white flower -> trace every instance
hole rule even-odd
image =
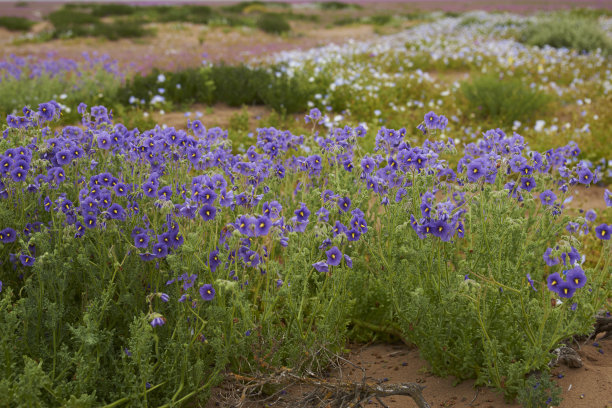
[[[537,120],[534,127],[534,130],[538,132],[542,131],[544,127],[546,122],[543,120]]]
[[[165,102],[165,98],[163,96],[159,95],[155,95],[151,100],[151,102],[149,103],[154,104],[161,103]]]
[[[157,82],[159,83],[163,83],[166,79],[165,75],[163,74],[159,74],[157,78]]]

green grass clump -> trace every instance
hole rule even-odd
[[[524,29],[520,36],[520,40],[527,44],[541,47],[547,45],[557,48],[569,48],[577,50],[581,52],[589,52],[601,49],[604,54],[609,54],[612,50],[612,42],[607,36],[594,19],[562,17],[559,18],[543,20]]]
[[[318,5],[322,10],[328,10],[326,11],[335,10],[345,10],[350,8],[355,9],[362,9],[362,7],[358,5],[354,4],[351,4],[338,1],[330,1],[326,2],[319,2]]]
[[[263,31],[267,33],[274,34],[279,34],[290,31],[291,27],[284,17],[278,14],[270,13],[266,13],[261,15],[257,21],[256,26]]]
[[[0,26],[10,31],[29,31],[34,24],[34,22],[26,18],[20,17],[12,17],[2,16],[0,19]]]
[[[393,16],[385,14],[381,14],[379,15],[374,15],[370,17],[369,16],[369,20],[372,24],[380,26],[385,25],[391,22]]]
[[[535,114],[544,110],[551,100],[550,96],[543,92],[531,88],[519,79],[514,78],[502,79],[492,75],[476,77],[472,82],[464,82],[461,87],[461,92],[467,101],[469,110],[481,118],[491,119],[506,124],[510,124],[516,120],[523,122],[533,118]]]

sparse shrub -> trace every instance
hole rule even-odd
[[[134,22],[115,21],[111,23],[104,23],[96,24],[92,30],[90,35],[97,37],[103,37],[109,40],[114,41],[124,38],[138,38],[150,34],[150,31],[144,28],[140,23]]]
[[[357,9],[362,9],[362,6],[355,4],[351,4],[338,1],[327,1],[323,2],[319,2],[318,5],[322,10],[345,10],[350,8]]]
[[[510,125],[514,120],[525,121],[533,118],[536,113],[543,111],[551,100],[550,96],[543,92],[530,87],[517,78],[508,78],[500,79],[493,75],[476,77],[472,82],[464,82],[461,87],[462,94],[467,100],[469,110],[481,118],[489,118]]]
[[[547,45],[557,48],[568,48],[577,50],[581,52],[589,52],[601,49],[603,53],[608,54],[612,51],[612,42],[594,19],[562,17],[543,20],[529,26],[521,33],[520,40],[527,44],[541,47]]]
[[[257,21],[256,26],[263,31],[267,33],[274,34],[279,34],[284,33],[290,31],[291,28],[289,24],[282,15],[273,13],[267,13],[261,15]]]
[[[347,25],[356,24],[361,22],[361,19],[356,17],[344,17],[337,19],[334,21],[334,25],[338,26],[342,26]]]
[[[526,382],[524,387],[519,390],[517,397],[517,401],[525,408],[547,408],[553,406],[559,406],[561,399],[561,388],[553,381],[548,373],[543,373],[539,374],[535,373],[530,375]]]
[[[29,31],[34,24],[34,22],[26,18],[21,17],[1,16],[0,19],[0,27],[5,28],[10,31]]]
[[[279,77],[274,76],[268,86],[263,86],[260,92],[261,98],[264,104],[281,113],[294,113],[306,111],[308,101],[313,99],[314,94],[323,91],[326,87],[319,84],[309,82],[307,77],[302,74],[299,74],[290,78],[286,74]]]
[[[222,65],[212,67],[211,76],[215,86],[215,100],[226,103],[231,106],[236,107],[244,105],[262,104],[260,93],[261,88],[267,86],[270,82],[271,78],[270,74],[263,69],[252,69],[242,65],[234,66]]]
[[[385,25],[391,22],[393,16],[385,14],[380,14],[378,15],[374,15],[370,17],[369,16],[369,20],[372,24],[380,26]]]
[[[468,16],[464,18],[460,21],[459,25],[464,27],[474,25],[478,25],[482,24],[482,19],[481,21],[478,17],[472,16]]]

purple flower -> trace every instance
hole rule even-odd
[[[108,213],[110,218],[113,219],[124,220],[125,218],[125,211],[122,206],[116,203],[113,203],[108,209]]]
[[[543,255],[543,258],[545,262],[548,266],[552,266],[556,265],[560,263],[560,258],[552,258],[551,255],[553,249],[551,248],[547,248],[547,249]]]
[[[542,205],[553,205],[557,197],[551,190],[547,190],[543,192],[542,192],[539,197],[541,201]]]
[[[17,236],[17,234],[15,230],[11,228],[6,228],[0,231],[0,242],[5,243],[9,243],[14,242]]]
[[[156,257],[154,254],[150,253],[144,253],[139,255],[141,259],[141,260],[146,261],[151,261],[157,258]]]
[[[608,207],[612,206],[612,194],[607,188],[604,193],[604,198],[605,202]]]
[[[157,186],[151,182],[145,182],[142,186],[143,191],[145,196],[152,198],[156,197],[157,190]]]
[[[346,212],[350,209],[351,205],[351,201],[349,197],[343,197],[338,200],[337,204],[340,210],[344,211],[342,212]]]
[[[318,215],[320,221],[328,222],[330,213],[325,207],[321,207],[316,213],[316,215]]]
[[[428,129],[434,129],[438,128],[439,122],[439,118],[433,111],[429,111],[424,117],[425,125],[426,125]]]
[[[31,256],[23,254],[21,256],[20,254],[20,259],[21,263],[25,266],[32,266],[35,260],[35,258]]]
[[[534,178],[532,177],[524,177],[522,178],[521,179],[521,187],[523,190],[530,191],[537,186]]]
[[[162,316],[156,316],[158,317],[154,317],[150,323],[152,327],[162,326],[166,323],[166,319]]]
[[[327,272],[329,271],[329,267],[327,263],[324,261],[320,261],[313,264],[311,265],[319,272]]]
[[[39,107],[38,112],[41,118],[45,120],[46,121],[50,121],[55,113],[55,106],[51,103],[41,103],[43,104],[39,104]]]
[[[91,214],[88,214],[84,216],[84,225],[88,228],[94,228],[97,224],[97,218],[96,216]]]
[[[134,238],[134,245],[138,248],[146,248],[148,245],[150,239],[148,235],[145,233],[139,233],[141,234],[137,234]]]
[[[161,293],[159,296],[162,301],[164,302],[168,302],[169,300],[169,295],[165,293]]]
[[[340,250],[335,246],[327,251],[326,250],[327,260],[327,264],[330,265],[335,266],[339,265],[341,261],[343,256]]]
[[[168,248],[166,244],[160,242],[160,243],[155,244],[153,247],[153,251],[154,255],[158,258],[164,258],[168,253]]]
[[[534,291],[538,291],[537,290],[534,285],[534,282],[531,277],[529,273],[528,272],[526,276],[529,284]]]
[[[309,218],[310,212],[304,203],[301,203],[301,207],[294,211],[295,216],[296,215],[298,223],[299,222],[307,222]]]
[[[268,234],[270,229],[272,225],[272,221],[266,216],[261,216],[256,219],[255,224],[255,232],[257,236],[264,236]]]
[[[559,274],[560,273],[551,273],[547,278],[547,285],[549,290],[556,293],[560,284],[564,281],[563,280]]]
[[[353,266],[352,258],[350,257],[346,254],[344,254],[345,261],[346,265],[350,268],[354,267]]]
[[[199,293],[203,300],[207,301],[211,301],[214,299],[215,295],[215,290],[211,284],[205,284],[199,288]]]
[[[173,192],[171,187],[170,186],[166,186],[158,190],[157,195],[159,199],[164,200],[170,200],[170,199],[172,196]]]
[[[568,282],[563,281],[562,280],[557,287],[557,291],[556,292],[560,297],[567,298],[571,298],[574,294],[576,290],[575,286]]]
[[[97,140],[97,144],[99,148],[107,150],[106,149],[111,149],[111,137],[108,133],[104,132],[98,135]]]
[[[443,115],[440,115],[438,119],[438,129],[443,130],[445,129],[448,123],[448,119]]]
[[[566,278],[567,282],[571,284],[575,288],[583,288],[586,284],[587,278],[584,272],[580,266],[577,266],[567,271],[566,272]]]
[[[375,169],[376,165],[375,161],[371,158],[367,156],[363,158],[361,162],[361,166],[363,170],[366,174],[370,173]]]
[[[11,178],[16,182],[20,182],[25,180],[27,176],[27,170],[24,170],[19,168],[15,168],[9,173],[11,174]]]
[[[358,229],[355,228],[349,231],[346,231],[346,234],[348,241],[357,241],[360,239],[361,233]]]
[[[430,224],[431,228],[431,233],[435,236],[441,238],[441,240],[446,242],[450,240],[454,231],[453,227],[445,221],[440,220],[436,220]]]
[[[468,181],[472,182],[476,182],[480,178],[485,175],[485,168],[483,162],[479,160],[474,160],[467,165],[467,175]]]
[[[610,240],[610,239],[612,235],[612,225],[602,224],[601,224],[595,228],[596,235],[599,239],[604,240]]]
[[[72,159],[72,155],[71,151],[67,150],[62,150],[58,152],[57,152],[55,156],[55,158],[60,166],[63,166],[69,163]]]
[[[214,273],[219,265],[220,265],[221,261],[219,257],[219,250],[215,250],[210,253],[209,258],[209,266],[212,272]]]
[[[213,206],[206,204],[200,209],[199,213],[200,215],[204,220],[205,221],[209,221],[214,219],[216,215],[216,208]]]
[[[587,168],[582,168],[577,171],[578,177],[578,181],[583,184],[590,184],[593,179],[593,173]]]
[[[585,217],[586,221],[590,222],[594,222],[596,220],[597,216],[596,212],[593,210],[588,210],[585,215]]]

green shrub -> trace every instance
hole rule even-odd
[[[501,80],[497,77],[492,75],[476,77],[472,82],[464,82],[461,87],[462,94],[467,100],[469,110],[481,118],[489,118],[505,124],[510,124],[516,120],[523,122],[532,118],[539,112],[543,111],[551,100],[550,96],[540,91],[531,88],[519,79],[513,78],[505,78]]]
[[[96,24],[92,30],[90,35],[97,37],[104,37],[109,40],[114,41],[124,38],[138,38],[150,34],[150,31],[144,28],[140,23],[134,22],[127,23],[122,21],[117,21],[110,23],[104,23]]]
[[[478,25],[483,24],[483,21],[477,17],[473,16],[467,16],[462,19],[459,24],[461,26],[466,27],[474,25]]]
[[[0,16],[0,26],[10,31],[29,31],[34,24],[34,22],[26,18],[20,17]]]
[[[281,113],[295,113],[307,111],[307,101],[312,101],[315,94],[324,92],[327,87],[325,83],[319,83],[309,82],[307,77],[302,74],[297,74],[290,78],[284,74],[279,77],[274,76],[268,86],[263,86],[260,91],[261,99],[265,105]]]
[[[356,24],[361,22],[361,19],[356,17],[341,17],[343,18],[336,19],[333,24],[337,26],[341,26],[348,25]]]
[[[372,24],[377,25],[385,25],[391,22],[393,16],[385,14],[381,14],[379,15],[374,15],[370,17],[369,16],[369,20]]]
[[[581,52],[588,52],[601,49],[603,53],[608,54],[612,51],[612,42],[594,19],[562,17],[558,18],[542,20],[525,28],[520,36],[520,40],[527,44],[541,47],[547,45],[557,48],[569,48],[577,50]]]
[[[318,5],[322,10],[345,10],[350,8],[357,9],[362,9],[363,7],[359,5],[355,4],[351,4],[338,1],[327,1],[325,2],[319,2]]]
[[[278,14],[270,13],[266,13],[261,15],[257,21],[256,26],[263,31],[267,33],[274,34],[279,34],[290,31],[291,27],[284,17]]]
[[[70,8],[63,8],[49,14],[47,18],[54,27],[56,31],[61,30],[67,30],[75,26],[80,26],[98,23],[99,22],[99,18],[88,13],[74,10]]]
[[[185,5],[183,6],[156,6],[157,14],[155,21],[164,22],[189,22],[199,24],[207,24],[214,16],[213,10],[207,6]]]
[[[558,406],[561,401],[561,389],[551,378],[551,376],[545,373],[539,375],[535,373],[530,375],[525,384],[525,387],[519,390],[517,397],[518,402],[525,408],[547,408],[551,406]]]
[[[234,107],[245,105],[261,104],[263,102],[260,95],[262,88],[267,87],[271,80],[271,75],[263,69],[258,68],[252,69],[243,65],[236,66],[218,65],[211,68],[211,76],[215,86],[214,97],[215,101],[222,102]]]
[[[196,103],[212,104],[214,100],[213,96],[214,84],[211,78],[209,68],[190,68],[185,70],[174,72],[163,72],[156,70],[145,76],[135,76],[128,81],[117,93],[117,100],[120,104],[129,105],[130,98],[134,97],[140,100],[144,100],[148,103],[154,95],[160,94],[159,89],[164,88],[163,96],[167,101],[178,107],[184,107]],[[161,73],[166,79],[162,82],[158,81],[158,78]]]

